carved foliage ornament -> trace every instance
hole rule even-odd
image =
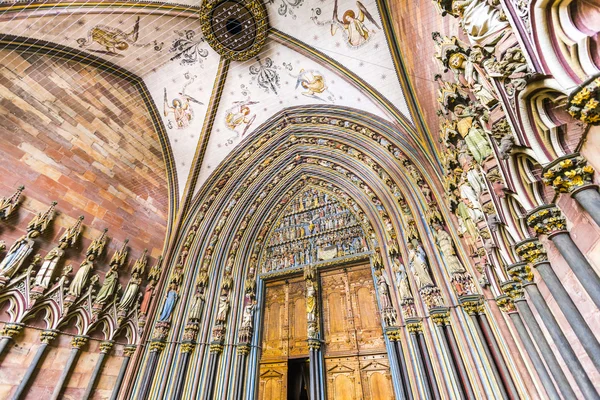
[[[600,125],[600,75],[596,75],[591,78],[576,88],[569,96],[567,103],[567,110],[571,116],[585,123],[593,125]]]
[[[207,43],[220,55],[229,60],[245,61],[257,55],[265,44],[269,27],[267,12],[261,0],[208,0],[203,3],[200,10],[200,20],[202,32]]]
[[[549,165],[544,169],[543,180],[546,185],[554,187],[558,192],[563,193],[571,192],[576,189],[587,184],[591,184],[594,170],[591,166],[587,165],[587,160],[578,154],[572,154],[558,159]]]
[[[566,221],[560,210],[554,205],[547,205],[536,208],[527,214],[527,225],[535,231],[537,235],[549,234],[566,230]]]

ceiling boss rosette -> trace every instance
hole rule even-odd
[[[208,0],[203,3],[200,12],[200,19],[202,32],[206,41],[216,52],[228,60],[245,61],[257,55],[265,44],[268,32],[268,14],[261,0]]]

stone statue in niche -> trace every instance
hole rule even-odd
[[[165,322],[169,321],[172,313],[174,309],[176,303],[178,299],[177,286],[175,283],[171,283],[169,290],[167,294],[165,302],[163,305],[159,319],[159,322]]]
[[[148,276],[149,281],[144,291],[140,308],[140,313],[144,315],[148,313],[151,301],[158,282],[160,278],[161,274],[162,260],[162,256],[159,256],[155,265],[151,269]]]
[[[384,273],[380,273],[377,279],[377,284],[378,292],[380,300],[381,308],[383,309],[388,308],[392,306],[390,298],[389,290],[389,286],[386,278]]]
[[[64,255],[64,251],[67,247],[67,243],[61,242],[58,246],[54,247],[45,257],[41,267],[37,273],[34,282],[34,286],[45,289],[49,287],[55,269],[59,261],[62,257]]]
[[[241,326],[243,327],[241,328],[252,328],[253,322],[253,312],[255,307],[255,303],[256,302],[252,301],[251,302],[247,304],[244,308],[242,322]]]
[[[396,278],[396,285],[398,289],[401,299],[408,299],[413,297],[410,289],[410,285],[408,280],[408,276],[404,265],[398,261],[399,262],[394,262],[394,270]]]
[[[118,274],[117,270],[120,264],[114,263],[110,267],[106,274],[102,285],[95,300],[95,303],[100,304],[106,304],[110,299],[115,292],[118,282]]]
[[[450,13],[454,16],[460,18],[460,24],[466,32],[471,42],[482,46],[491,51],[504,35],[510,27],[505,15],[499,6],[491,5],[489,1],[485,0],[456,0],[450,1],[438,0],[436,1],[445,3],[445,11]]]
[[[135,263],[132,269],[132,273],[130,281],[128,283],[119,303],[118,308],[120,310],[127,310],[131,308],[136,301],[138,293],[147,264],[147,249],[145,249],[143,254]]]
[[[75,243],[81,231],[81,223],[84,217],[80,216],[76,223],[67,229],[61,237],[59,241],[59,245],[55,247],[44,257],[44,261],[34,280],[34,291],[40,292],[49,287],[53,277],[57,265],[67,248]]]
[[[422,247],[419,243],[415,244],[409,242],[407,245],[408,249],[409,257],[409,263],[412,272],[415,278],[416,283],[419,290],[425,287],[430,286],[435,286],[435,285],[429,273],[428,268],[426,256],[424,251]]]
[[[225,324],[229,310],[229,293],[227,292],[223,292],[220,296],[219,301],[216,319],[216,323],[219,324]]]
[[[458,132],[463,138],[471,154],[477,162],[481,164],[485,160],[492,154],[492,150],[485,136],[485,133],[478,119],[482,116],[471,106],[461,104],[457,104],[453,111],[458,119],[456,127]]]
[[[69,287],[67,294],[75,298],[79,297],[83,291],[84,286],[87,282],[88,278],[94,267],[94,261],[102,252],[106,244],[106,235],[107,229],[104,229],[103,233],[97,238],[92,241],[86,252],[86,259],[81,264],[74,278]]]
[[[455,248],[451,237],[441,224],[434,227],[435,231],[435,236],[436,242],[442,254],[445,263],[448,269],[450,275],[462,273],[466,271],[456,254]]]
[[[478,196],[487,189],[481,173],[477,170],[477,165],[474,161],[473,157],[469,154],[469,150],[466,141],[460,139],[457,143],[457,161],[460,165],[463,173],[465,173],[467,180],[477,195]]]
[[[0,264],[0,275],[6,278],[12,278],[14,274],[18,271],[27,257],[32,252],[35,241],[32,239],[40,235],[38,231],[32,231],[20,238],[12,245],[7,254]]]

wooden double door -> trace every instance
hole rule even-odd
[[[328,400],[388,400],[394,397],[389,365],[370,267],[365,265],[349,268],[341,268],[321,272],[319,286],[321,302],[320,311],[322,318],[322,336],[325,342],[323,347],[326,391]],[[295,378],[288,375],[290,361],[308,356],[305,291],[305,282],[299,277],[285,282],[269,282],[266,289],[262,339],[263,348],[260,366],[259,399],[270,400],[288,399],[288,380]]]

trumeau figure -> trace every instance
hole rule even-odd
[[[309,281],[307,283],[306,301],[307,321],[310,322],[316,322],[316,291],[313,282]]]
[[[419,290],[427,286],[435,286],[435,285],[429,273],[425,253],[420,244],[416,246],[412,243],[408,243],[407,247],[409,251],[409,263]]]
[[[452,275],[458,273],[463,273],[466,271],[456,254],[454,245],[451,237],[447,231],[441,225],[437,225],[434,227],[435,231],[435,236],[436,242],[442,254],[445,263],[448,269],[448,272]]]

